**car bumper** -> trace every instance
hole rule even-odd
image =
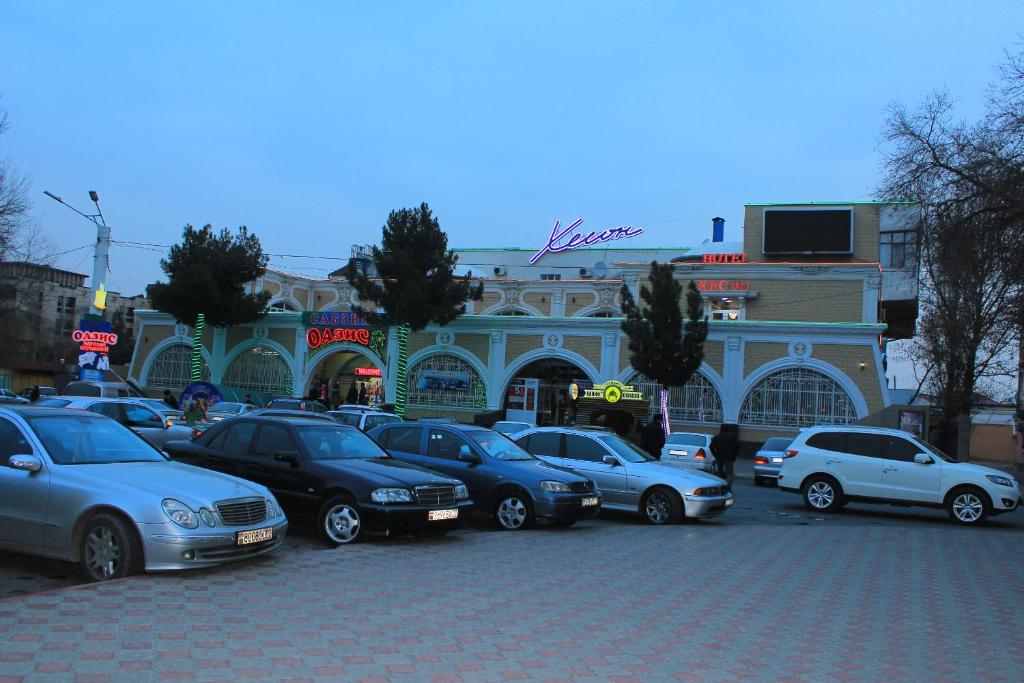
[[[694,470],[712,473],[715,470],[714,459],[701,459],[699,460],[687,457],[676,456],[662,452],[660,459],[661,462],[679,466]]]
[[[464,527],[468,523],[473,505],[472,500],[462,500],[451,505],[431,506],[396,504],[387,505],[381,504],[361,504],[359,508],[365,532],[371,535],[382,535],[386,536],[430,530],[451,530]],[[429,513],[434,510],[458,510],[458,515],[455,519],[429,520]]]
[[[1024,504],[1024,498],[1020,494],[1015,492],[1008,494],[992,495],[990,491],[990,497],[993,503],[993,513],[1000,513],[1013,511]]]
[[[185,530],[170,523],[162,524],[139,524],[143,542],[146,571],[164,571],[206,567],[263,556],[274,552],[283,546],[288,526],[287,520],[282,516],[263,523],[241,527],[200,527],[194,530]],[[273,539],[249,545],[239,546],[236,541],[238,532],[268,527],[273,529]]]
[[[781,469],[781,464],[771,465],[773,464],[763,465],[759,465],[755,464],[753,467],[753,475],[758,478],[766,478],[777,479]]]
[[[733,505],[734,498],[731,492],[723,496],[698,496],[688,495],[683,497],[683,502],[685,510],[685,516],[688,518],[707,518],[716,516],[724,513],[727,509]]]
[[[533,503],[535,517],[542,522],[566,522],[594,518],[600,513],[601,505],[600,495],[595,491],[582,494],[560,494],[536,499]],[[583,501],[589,498],[597,498],[597,504],[584,506]]]

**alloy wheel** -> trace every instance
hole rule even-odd
[[[519,497],[511,496],[502,500],[498,507],[497,516],[500,524],[506,529],[513,530],[521,528],[525,525],[527,518],[527,509],[525,504]]]
[[[983,501],[973,492],[962,492],[954,498],[952,507],[954,515],[960,522],[971,523],[978,521],[982,516],[984,509]]]
[[[664,524],[669,521],[671,514],[671,505],[666,495],[658,490],[650,494],[647,498],[645,508],[646,515],[650,522],[657,524]]]
[[[816,481],[810,485],[807,491],[807,498],[811,505],[819,509],[825,509],[832,505],[835,498],[835,491],[830,483],[823,481]]]
[[[119,568],[121,549],[112,530],[106,526],[96,526],[90,532],[87,538],[85,549],[86,557],[86,565],[90,574],[96,579],[106,580],[115,576]]]
[[[324,522],[326,535],[334,542],[340,544],[352,543],[358,536],[361,529],[361,522],[358,512],[350,505],[342,503],[334,506],[327,511]]]

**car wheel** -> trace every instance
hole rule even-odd
[[[80,562],[82,570],[89,581],[101,581],[126,577],[135,571],[141,548],[136,547],[134,537],[123,520],[113,514],[101,513],[93,517],[87,524],[82,534],[80,544]]]
[[[954,521],[966,525],[979,525],[990,515],[991,511],[987,498],[981,490],[971,487],[965,487],[954,491],[947,499],[947,512]]]
[[[682,506],[678,494],[663,488],[655,488],[648,492],[644,497],[641,503],[641,512],[647,522],[657,525],[669,524],[678,521],[682,515]]]
[[[533,512],[529,499],[524,495],[517,493],[500,495],[494,511],[495,520],[499,528],[505,530],[518,530],[529,526],[533,521]]]
[[[805,482],[803,489],[803,498],[806,507],[817,512],[833,512],[839,509],[843,504],[841,491],[835,480],[830,477],[819,475],[814,475]]]
[[[319,518],[319,528],[322,536],[326,543],[335,547],[356,542],[361,536],[362,529],[361,518],[354,501],[349,496],[336,496],[325,503],[321,510]]]

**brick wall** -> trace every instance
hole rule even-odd
[[[883,408],[882,392],[875,368],[874,359],[871,347],[864,345],[837,345],[815,344],[812,351],[812,356],[836,367],[849,377],[859,389],[867,404],[869,415]],[[859,368],[861,363],[865,365],[864,369]]]
[[[751,342],[744,345],[744,377],[748,376],[754,371],[766,363],[787,355],[788,345],[783,343],[765,342]]]
[[[461,423],[473,424],[473,417],[482,411],[471,409],[445,409],[423,408],[409,406],[406,411],[406,419],[410,420],[425,417],[431,417],[448,418]]]
[[[265,280],[263,290],[270,294],[272,298],[277,296],[280,293],[281,289],[280,285],[278,283],[270,281],[266,281]]]
[[[532,292],[523,294],[522,299],[523,303],[537,309],[543,316],[550,316],[551,312],[551,297],[550,293]]]
[[[600,360],[601,340],[600,336],[585,337],[581,336],[565,336],[563,340],[563,348],[570,351],[577,353],[589,361],[595,367],[600,369]],[[613,378],[599,378],[600,380],[611,379]]]
[[[704,348],[704,361],[721,375],[723,371],[724,341],[705,341]]]
[[[305,288],[296,287],[292,289],[292,296],[299,304],[305,310],[308,300],[309,290]]]
[[[619,364],[618,369],[620,373],[630,365],[630,361],[631,353],[628,346],[628,339],[624,337],[620,339]]]
[[[138,377],[141,373],[142,367],[156,345],[168,338],[174,336],[174,325],[147,325],[141,341],[138,347],[138,351],[133,355],[131,365],[131,375]]]
[[[752,280],[749,284],[750,290],[759,293],[756,299],[747,299],[745,315],[747,320],[793,321],[806,322],[875,322],[862,320],[862,304],[863,280],[832,281],[828,280]]]
[[[480,301],[474,303],[474,311],[478,314],[499,303],[500,299],[500,294],[496,291],[491,290],[484,292]]]
[[[587,291],[569,291],[565,293],[565,301],[564,308],[566,317],[571,317],[575,315],[583,309],[597,304],[597,297],[596,293]]]
[[[506,340],[505,361],[505,365],[507,366],[520,356],[531,351],[541,348],[543,339],[541,335],[509,335]]]
[[[228,327],[226,337],[226,353],[230,353],[232,349],[248,339],[252,338],[252,329],[243,327]]]
[[[456,345],[468,351],[474,355],[486,366],[489,362],[489,336],[485,334],[475,334],[457,333],[455,340]]]
[[[879,258],[879,245],[880,205],[862,204],[853,206],[854,212],[853,261],[877,262]],[[763,261],[773,257],[765,257],[762,251],[763,221],[763,206],[746,206],[744,222],[744,250],[749,261]],[[846,260],[850,257],[839,256],[836,260]],[[799,257],[792,257],[796,260],[804,260]],[[815,260],[822,260],[819,256]]]
[[[420,332],[410,333],[407,344],[407,352],[409,356],[423,349],[436,344],[437,337],[435,333]]]
[[[295,343],[296,333],[294,328],[268,328],[268,338],[273,341],[277,342],[293,355],[295,352]],[[249,331],[251,337],[251,328]]]

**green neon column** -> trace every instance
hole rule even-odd
[[[192,342],[191,367],[191,382],[197,382],[202,381],[202,338],[205,325],[205,314],[199,313],[196,320]]]
[[[407,345],[409,333],[409,326],[405,324],[399,324],[396,329],[397,348],[398,354],[396,373],[396,387],[394,404],[396,414],[404,418],[406,410],[407,390]]]

